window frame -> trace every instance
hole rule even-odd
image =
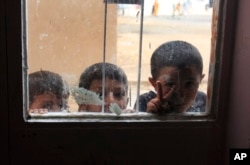
[[[206,113],[194,113],[172,114],[164,116],[161,116],[153,114],[130,114],[119,116],[119,117],[113,114],[101,114],[91,113],[82,115],[82,113],[72,113],[71,115],[62,113],[56,113],[45,115],[41,115],[37,114],[30,116],[26,109],[27,105],[27,101],[25,101],[25,97],[27,100],[27,81],[24,81],[27,76],[27,58],[23,56],[26,52],[24,40],[22,38],[26,39],[26,35],[23,30],[26,28],[24,23],[21,24],[22,28],[21,37],[22,44],[21,48],[22,54],[22,82],[22,98],[23,103],[22,109],[24,122],[33,123],[41,123],[62,122],[69,123],[73,122],[80,123],[105,122],[110,123],[115,123],[119,122],[124,123],[166,123],[177,122],[175,123],[191,122],[208,123],[212,122],[217,121],[221,115],[220,109],[224,107],[223,100],[227,100],[227,95],[224,94],[228,92],[225,88],[226,86],[222,84],[228,81],[227,80],[230,76],[227,71],[230,66],[230,62],[231,58],[226,55],[226,51],[224,48],[228,47],[228,45],[232,45],[233,41],[226,39],[229,38],[233,38],[232,34],[227,33],[228,30],[233,28],[232,24],[228,29],[229,20],[236,19],[234,18],[229,18],[230,13],[230,9],[235,2],[228,0],[218,0],[219,5],[217,18],[213,17],[213,18],[218,20],[217,28],[218,26],[218,31],[211,35],[216,35],[216,45],[210,49],[212,50],[214,49],[216,54],[215,57],[216,59],[213,70],[215,70],[214,75],[214,79],[211,80],[212,84],[212,88],[211,105],[209,108],[210,111]],[[22,15],[21,19],[26,16],[22,6]],[[25,4],[25,0],[21,0],[23,6]],[[26,82],[24,85],[23,81]]]
[[[219,112],[213,116],[211,121],[189,121],[185,120],[173,122],[104,122],[91,122],[87,123],[75,122],[58,123],[53,121],[49,122],[31,123],[25,122],[23,116],[23,101],[22,52],[21,13],[21,0],[1,0],[0,10],[1,24],[0,31],[1,43],[0,66],[3,78],[0,82],[1,96],[1,128],[2,134],[1,138],[3,145],[1,148],[3,154],[1,161],[7,164],[18,162],[19,164],[28,162],[33,163],[42,162],[47,163],[55,161],[64,163],[70,161],[79,164],[86,162],[90,163],[95,158],[100,158],[103,163],[106,159],[96,156],[108,156],[109,160],[112,158],[113,162],[123,162],[143,162],[148,163],[163,162],[175,164],[188,161],[194,164],[222,164],[226,162],[228,155],[227,135],[228,119],[230,111],[229,105],[231,69],[231,64],[233,60],[235,39],[235,29],[238,25],[236,19],[237,9],[239,1],[231,0],[222,0],[226,2],[221,12],[227,16],[223,20],[223,33],[218,36],[223,42],[219,43],[222,47],[217,51],[222,53],[219,76],[216,80],[219,84],[215,87],[217,103],[214,107]],[[100,143],[102,147],[95,149],[100,154],[95,155],[93,147],[97,147]],[[40,149],[36,153],[34,149]],[[180,153],[182,157],[180,161],[179,157]],[[60,159],[54,160],[55,156]],[[177,147],[183,148],[180,151]],[[69,154],[60,154],[62,153],[71,153]]]

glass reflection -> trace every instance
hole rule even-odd
[[[207,86],[211,40],[212,2],[207,0],[161,0],[129,1],[129,4],[124,1],[114,1],[107,3],[101,0],[84,0],[52,0],[26,0],[27,21],[27,56],[29,68],[28,73],[31,73],[42,70],[48,70],[60,74],[72,89],[75,87],[80,87],[79,83],[82,72],[91,65],[102,62],[114,64],[123,69],[127,76],[127,86],[124,90],[119,88],[120,93],[125,93],[127,98],[126,107],[117,103],[123,109],[133,109],[137,99],[137,93],[141,94],[154,89],[148,80],[151,76],[150,69],[150,58],[156,48],[165,42],[175,40],[181,40],[186,41],[196,46],[199,50],[202,56],[204,65],[203,72],[205,75],[198,89],[207,93]],[[105,87],[98,87],[93,90],[102,101],[104,96],[113,99],[117,92]],[[71,93],[68,102],[70,112],[78,112],[81,108]],[[114,87],[114,82],[110,83],[108,79],[103,79],[100,83]],[[106,112],[111,110],[106,108],[104,103],[101,110],[99,106],[97,111]],[[90,111],[91,108],[84,107],[82,111]]]

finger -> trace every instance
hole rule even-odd
[[[158,109],[155,107],[153,106],[155,105],[150,105],[149,108],[148,106],[146,111],[149,113],[157,113]]]
[[[156,113],[160,110],[161,106],[161,103],[158,98],[156,98],[149,101],[151,102],[148,102],[147,107],[147,112]]]
[[[163,100],[163,95],[162,86],[160,81],[156,81],[157,89],[157,97],[160,101],[161,103]]]
[[[168,102],[165,102],[161,104],[161,108],[164,110],[169,110],[170,106],[169,106]]]
[[[136,111],[133,109],[125,109],[124,108],[123,113],[134,113]]]
[[[34,113],[35,110],[33,109],[29,109],[28,112],[30,113]]]
[[[172,95],[175,89],[175,86],[167,88],[169,89],[169,92],[168,90],[164,96],[162,96],[162,100],[168,100]]]
[[[48,109],[44,109],[40,108],[41,109],[29,109],[29,113],[40,114],[48,113]]]
[[[38,112],[36,113],[41,114],[48,113],[48,110],[46,109],[38,109]]]

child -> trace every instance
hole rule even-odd
[[[128,103],[128,84],[127,77],[124,71],[119,67],[113,64],[109,63],[97,63],[90,66],[81,74],[80,78],[79,87],[92,91],[99,95],[100,97],[104,96],[105,100],[104,98],[105,103],[104,110],[106,112],[110,112],[110,107],[111,103],[116,103],[119,107],[125,111],[126,108]],[[80,104],[78,110],[80,111],[101,112],[102,110],[102,106],[100,105],[94,105]],[[104,66],[105,74],[105,86],[104,95],[102,90],[103,82],[102,77],[103,79],[103,68]]]
[[[38,71],[33,73],[29,74],[29,112],[32,113],[40,113],[55,112],[59,112],[63,110],[61,109],[67,109],[67,100],[69,96],[69,90],[67,85],[65,81],[63,81],[63,80],[59,74],[48,71]]]
[[[202,92],[198,91],[199,85],[204,76],[202,73],[203,69],[203,63],[202,58],[197,48],[189,43],[182,41],[170,41],[172,42],[167,42],[159,46],[154,52],[151,58],[151,73],[152,77],[149,78],[149,81],[154,88],[156,92],[151,91],[147,93],[140,95],[139,100],[139,111],[144,112],[150,112],[154,113],[159,112],[205,112],[206,94]]]

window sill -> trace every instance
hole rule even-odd
[[[33,123],[41,122],[42,123],[61,122],[65,123],[70,122],[81,122],[85,123],[92,122],[142,122],[194,122],[201,122],[214,121],[215,117],[208,113],[204,113],[190,112],[178,114],[174,113],[161,115],[142,112],[134,113],[124,113],[118,116],[116,114],[112,113],[105,113],[83,112],[70,112],[72,113],[64,112],[49,112],[51,113],[41,114],[30,114],[26,120],[26,122]]]

